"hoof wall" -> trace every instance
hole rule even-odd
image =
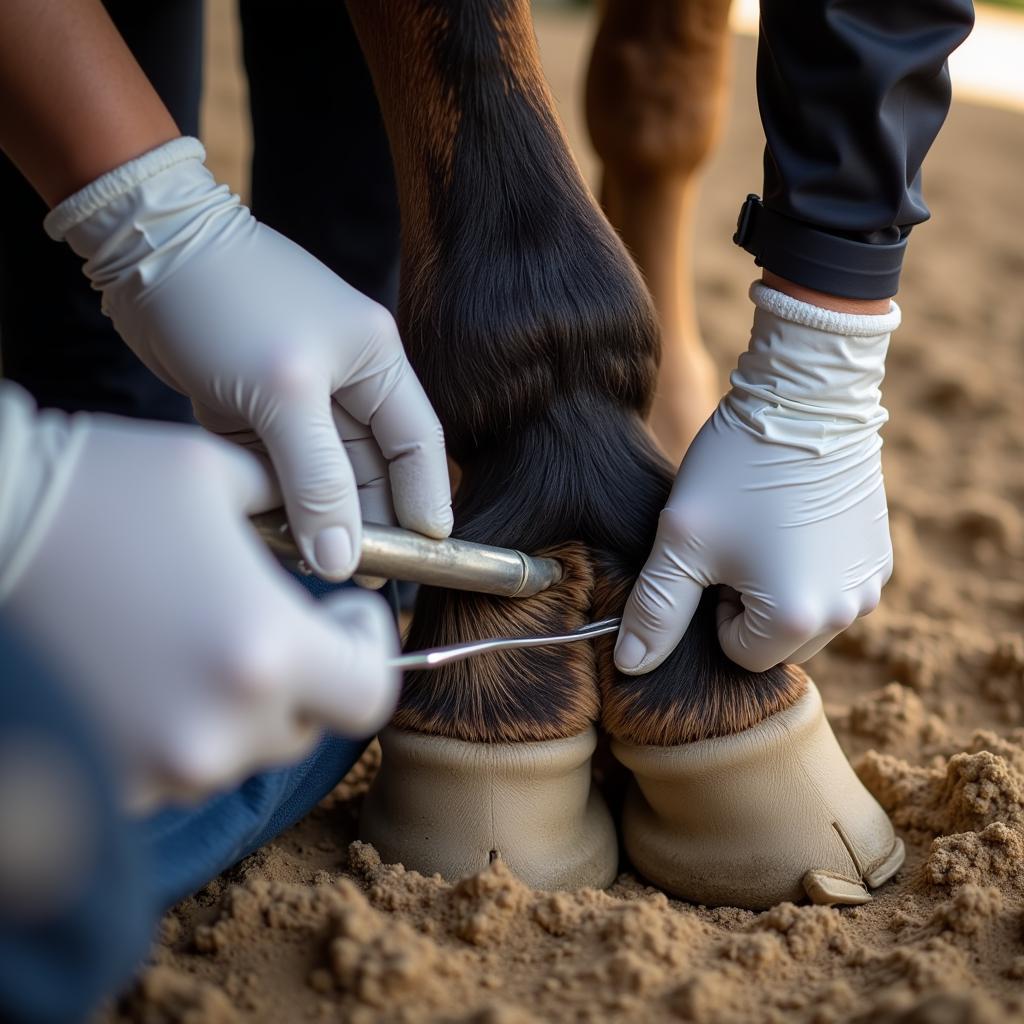
[[[670,747],[636,746],[615,740],[612,752],[634,774],[623,815],[623,840],[629,857],[640,872],[658,886],[684,899],[707,905],[729,905],[758,910],[786,901],[808,899],[821,904],[862,904],[871,898],[869,890],[887,881],[903,863],[904,850],[886,814],[856,776],[827,723],[818,690],[809,680],[807,692],[792,706],[739,734]]]
[[[561,740],[518,743],[473,743],[390,728],[381,732],[382,765],[364,801],[359,837],[375,846],[382,859],[428,875],[437,873],[451,882],[483,870],[499,857],[518,878],[537,889],[604,888],[614,880],[618,866],[618,842],[609,811],[591,778],[591,759],[596,743],[595,730]]]

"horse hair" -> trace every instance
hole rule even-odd
[[[394,115],[389,125],[400,181],[415,149],[416,181],[426,182],[425,195],[403,193],[403,203],[417,202],[416,230],[405,237],[399,320],[408,353],[442,421],[449,451],[463,472],[454,505],[457,537],[555,555],[567,566],[564,581],[547,592],[527,599],[506,599],[421,588],[407,645],[417,648],[488,636],[560,630],[618,613],[649,551],[674,476],[642,425],[655,385],[660,345],[656,316],[637,269],[585,187],[561,131],[540,69],[527,6],[522,0],[420,0],[411,29],[427,67],[416,80],[433,83],[437,94],[421,99],[425,110],[443,110],[434,144],[415,147]],[[715,635],[711,594],[706,595],[682,643],[661,667],[644,676],[625,677],[614,670],[611,640],[488,655],[433,671],[408,674],[396,721],[398,726],[475,741],[537,740],[576,734],[599,716],[613,735],[639,743],[672,744],[741,731],[797,700],[806,685],[801,672],[785,667],[752,674],[724,658]],[[386,109],[415,117],[413,100],[395,94],[397,72],[380,69],[388,48],[378,46],[375,75]]]

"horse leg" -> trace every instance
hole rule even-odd
[[[509,600],[423,587],[408,642],[419,648],[485,636],[556,632],[619,612],[648,552],[674,476],[643,427],[656,376],[659,331],[649,296],[621,242],[596,207],[571,156],[542,75],[527,0],[359,0],[349,7],[377,89],[394,156],[402,210],[403,254],[399,323],[409,354],[438,413],[463,476],[455,503],[456,531],[465,538],[553,554],[564,563],[563,581],[535,597]],[[383,764],[363,807],[362,832],[386,857],[418,870],[455,876],[480,870],[497,856],[528,882],[545,887],[607,884],[615,875],[617,846],[610,817],[590,778],[598,714],[636,780],[625,805],[626,847],[648,877],[689,898],[757,904],[798,896],[809,871],[826,898],[836,895],[836,877],[859,900],[861,871],[829,816],[821,781],[849,803],[836,812],[853,847],[872,856],[889,823],[853,774],[825,723],[815,691],[800,669],[780,665],[765,673],[748,673],[723,657],[715,631],[713,594],[708,594],[680,646],[659,668],[642,677],[622,677],[614,669],[611,641],[487,654],[434,672],[408,673],[394,725],[382,735]]]
[[[607,214],[641,268],[654,299],[662,330],[662,366],[649,422],[671,462],[676,463],[721,396],[718,372],[703,345],[696,315],[692,258],[692,234],[699,187],[698,172],[714,146],[723,119],[729,64],[728,0],[606,0],[587,78],[586,109],[591,138],[603,162],[602,201]]]

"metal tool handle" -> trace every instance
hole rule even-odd
[[[622,618],[615,617],[594,622],[563,634],[510,638],[494,638],[403,654],[390,660],[390,666],[406,669],[429,669],[491,651],[564,644],[586,640],[617,632]]]
[[[452,539],[436,540],[400,528],[364,523],[358,574],[396,579],[449,588],[510,597],[526,597],[539,593],[559,581],[562,576],[561,564],[555,559],[533,557],[516,550]],[[294,541],[283,508],[253,516],[252,521],[263,540],[277,556],[298,563],[302,557]]]

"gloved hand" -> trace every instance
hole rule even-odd
[[[242,779],[258,768],[297,759],[312,746],[323,724],[350,735],[368,735],[387,720],[396,701],[399,679],[385,660],[397,650],[396,628],[378,595],[346,592],[331,609],[315,602],[273,560],[247,521],[247,515],[273,506],[280,499],[268,469],[254,455],[194,428],[49,412],[37,415],[26,393],[10,384],[0,386],[0,501],[9,514],[0,527],[0,610],[66,681],[117,759],[128,805],[140,811],[163,799],[200,795]]]
[[[890,332],[899,325],[899,308],[878,316],[843,314],[811,306],[757,283],[750,289],[756,308],[750,345],[731,377],[732,387],[689,448],[660,521],[654,548],[627,602],[614,659],[620,670],[634,675],[654,669],[668,656],[685,633],[705,586],[727,584],[718,608],[718,636],[724,653],[739,665],[758,672],[784,661],[799,663],[811,657],[854,620],[875,607],[893,566],[878,431],[887,419],[879,391]]]
[[[161,380],[191,397],[200,424],[245,446],[263,443],[280,481],[292,530],[307,562],[325,579],[344,579],[356,569],[361,541],[360,494],[363,489],[363,514],[369,521],[392,522],[388,484],[400,525],[433,537],[447,537],[452,525],[449,485],[441,426],[403,351],[393,319],[385,309],[352,288],[302,249],[261,223],[202,164],[206,152],[197,140],[181,137],[110,172],[57,206],[45,219],[46,230],[86,259],[85,272],[102,296],[103,308],[134,352]]]

